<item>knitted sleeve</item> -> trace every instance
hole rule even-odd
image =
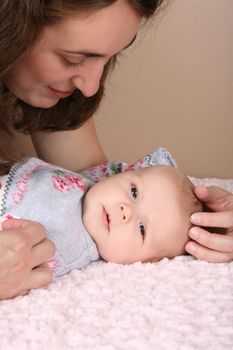
[[[111,176],[124,171],[134,170],[155,165],[162,165],[160,164],[167,165],[173,167],[177,167],[176,162],[168,151],[164,148],[158,148],[145,156],[134,163],[128,164],[124,162],[120,161],[114,161],[102,164],[88,169],[82,172],[81,174],[86,177],[92,181],[97,182],[103,177]]]

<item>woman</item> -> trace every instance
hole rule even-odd
[[[10,0],[0,0],[0,83],[0,120],[1,140],[15,128],[23,132],[30,133],[38,156],[46,161],[74,170],[80,170],[105,161],[106,158],[97,138],[91,117],[98,107],[104,93],[104,83],[109,70],[113,67],[117,54],[129,46],[134,41],[143,18],[150,18],[161,6],[163,0],[46,0],[24,0],[17,2]],[[4,223],[0,238],[0,299],[22,295],[32,288],[37,288],[50,282],[51,275],[46,262],[54,253],[54,246],[48,241],[43,227],[36,223],[20,220],[9,220]],[[1,173],[7,172],[15,157],[9,157],[9,150],[4,152],[4,145],[1,145]],[[219,219],[218,226],[224,226],[224,220]],[[215,203],[216,198],[210,195],[210,202]],[[212,219],[208,219],[208,226],[211,226]]]

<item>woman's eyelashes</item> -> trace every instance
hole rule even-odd
[[[71,62],[65,59],[63,59],[63,64],[64,62],[65,66],[72,69],[72,68],[75,69],[79,69],[85,66],[85,60],[83,60],[79,62],[75,63],[76,62]]]

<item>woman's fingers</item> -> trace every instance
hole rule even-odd
[[[225,212],[201,212],[192,214],[190,218],[191,223],[196,225],[208,227],[230,228],[233,227],[233,212],[231,211],[227,211]]]
[[[43,266],[48,266],[48,264],[43,262],[47,262],[55,253],[55,247],[54,243],[47,239],[44,239],[43,241],[36,245],[32,248],[32,259],[31,264],[32,268],[35,268],[37,266],[41,266],[43,263]]]
[[[30,291],[32,289],[43,287],[47,285],[52,281],[53,277],[52,273],[49,269],[48,267],[37,267],[31,271],[26,280],[25,280],[23,284],[21,279],[21,283],[17,284],[19,285],[12,288],[12,284],[9,280],[9,287],[6,283],[5,288],[5,290],[1,290],[0,296],[0,300],[5,299],[7,299],[18,296],[23,296],[27,295]]]
[[[206,261],[216,263],[227,263],[233,260],[233,254],[214,250],[204,247],[193,241],[189,241],[186,245],[185,249],[188,253],[192,254],[195,258]]]
[[[24,285],[24,290],[27,290],[39,288],[47,285],[52,281],[53,277],[52,273],[48,267],[36,267],[38,268],[34,268],[30,273]]]
[[[38,243],[46,237],[44,227],[40,223],[30,222],[32,221],[13,219],[9,219],[2,223],[2,229],[7,232],[11,238],[8,242],[12,245],[12,244],[16,243],[16,247],[18,243],[23,244],[24,242],[27,246],[28,245],[32,246]]]
[[[11,265],[16,264],[23,262],[27,264],[26,258],[28,255],[28,267],[30,265],[30,269],[31,269],[45,262],[55,254],[55,247],[54,243],[47,239],[44,228],[41,224],[24,220],[11,219],[4,222],[3,226],[5,238],[3,244],[4,244],[4,248],[8,250],[10,257],[11,261]],[[1,235],[0,238],[1,241]]]
[[[233,197],[231,193],[219,187],[215,186],[206,187],[202,185],[198,185],[197,187],[196,185],[194,190],[197,197],[210,209],[216,212],[220,211],[233,210]]]
[[[9,229],[7,224],[0,236],[0,265],[2,269],[0,267],[0,272],[2,272],[2,277],[3,279],[3,274],[7,275],[10,269],[17,273],[25,270],[25,267],[28,271],[44,262],[45,262],[55,254],[55,247],[54,243],[47,239],[45,233],[43,226],[37,223],[25,222],[22,226],[22,222],[20,229],[10,228]]]
[[[224,263],[232,261],[233,257],[233,236],[227,235],[222,235],[215,233],[211,233],[199,227],[194,227],[189,230],[189,235],[192,240],[187,243],[185,247],[186,251],[191,254],[198,259],[204,260],[209,262]]]
[[[187,243],[185,248],[187,252],[199,259],[211,262],[230,262],[233,258],[233,194],[215,186],[208,187],[202,186],[195,186],[195,195],[213,212],[203,212],[195,213],[191,216],[190,220],[192,224],[197,225],[189,230],[189,235],[192,240]],[[212,233],[208,232],[208,228],[216,228],[216,231],[220,229],[224,229],[225,234]]]
[[[229,253],[233,255],[233,236],[228,235],[224,235],[215,233],[211,233],[199,227],[194,227],[190,229],[188,234],[190,238],[198,243],[202,246],[210,249],[225,253]],[[192,244],[192,242],[189,243]]]
[[[46,233],[42,225],[24,220],[10,220],[3,223],[3,230],[0,234],[0,300],[16,296],[26,292],[30,289],[40,287],[50,282],[52,278],[52,272],[49,270],[47,262],[55,253],[55,248],[54,244],[46,238]]]
[[[16,295],[15,294],[15,298],[17,296],[24,296],[28,294],[29,294],[30,290],[23,290]]]

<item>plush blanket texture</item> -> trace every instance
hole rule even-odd
[[[172,260],[164,259],[158,263],[136,264],[125,266],[101,262],[94,263],[82,271],[73,271],[69,274],[58,279],[46,288],[31,291],[29,295],[11,300],[0,302],[0,350],[10,350],[43,349],[58,350],[62,349],[73,350],[119,350],[123,349],[136,350],[190,350],[194,349],[203,350],[233,350],[233,263],[223,264],[213,264],[196,260],[189,256],[182,256]],[[216,184],[233,192],[233,180],[205,179],[199,179],[191,178],[194,183]]]

